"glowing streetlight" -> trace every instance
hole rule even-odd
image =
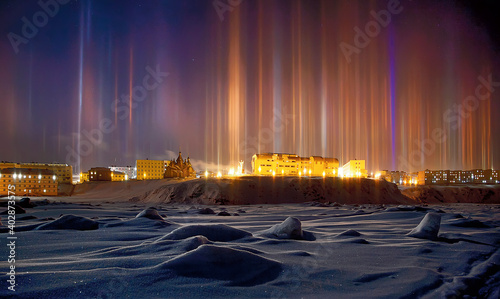
[[[217,178],[221,178],[222,177],[222,173],[219,171],[217,174]]]
[[[208,178],[208,171],[206,169],[205,174],[205,178]]]
[[[273,177],[276,175],[275,171],[273,169],[272,173]]]
[[[311,176],[312,171],[313,170],[309,169],[309,176]]]
[[[284,170],[282,168],[282,175],[284,175]]]
[[[302,174],[301,171],[298,172],[299,178]]]
[[[261,168],[259,165],[258,172],[260,173],[262,169]]]
[[[323,178],[327,177],[326,176],[326,174],[324,170],[322,176],[323,174]]]

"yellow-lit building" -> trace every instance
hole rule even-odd
[[[44,169],[48,170],[53,171],[58,179],[58,183],[63,183],[72,184],[72,166],[67,164],[47,163],[48,164],[40,163],[22,163],[0,162],[0,170],[6,168],[30,169]]]
[[[80,173],[80,178],[79,183],[81,183],[88,182],[89,180],[89,172],[84,172]]]
[[[339,171],[341,172],[339,176],[346,177],[356,177],[367,178],[368,176],[368,172],[365,168],[365,160],[350,160],[350,161],[343,165]]]
[[[264,153],[266,154],[255,154],[252,158],[252,173],[260,175],[273,175],[296,176],[336,176],[339,164],[338,160],[334,158],[325,158],[317,156],[305,157],[299,157],[298,155],[292,154]]]
[[[158,160],[136,160],[137,176],[137,180],[163,179],[166,169],[170,165],[170,161]]]
[[[7,196],[11,195],[16,196],[56,196],[58,193],[58,180],[53,171],[45,169],[14,168],[13,168],[4,168],[0,170],[0,196]]]
[[[122,172],[112,171],[111,174],[111,181],[124,181],[128,180],[128,175]]]

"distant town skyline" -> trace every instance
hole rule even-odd
[[[128,166],[140,159],[171,159],[177,157],[179,145],[185,157],[189,156],[195,170],[234,167],[242,159],[249,168],[252,155],[267,152],[338,158],[341,163],[356,159],[365,160],[367,170],[495,169],[500,167],[500,139],[495,137],[500,130],[500,44],[493,1],[411,1],[407,0],[351,1],[310,0],[240,1],[215,0],[149,1],[128,0],[124,1],[62,0],[20,1],[7,0],[0,3],[0,106],[0,160],[16,162],[70,163],[75,174],[97,166]]]

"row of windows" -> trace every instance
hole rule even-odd
[[[23,178],[27,178],[31,179],[32,177],[35,178],[42,179],[40,178],[49,179],[52,177],[50,176],[33,175],[27,175],[29,176],[24,175]],[[9,178],[13,177],[13,176],[9,174],[7,175],[1,175],[0,173],[1,177],[7,177]]]
[[[0,183],[9,183],[13,182],[14,183],[37,183],[38,181],[39,185],[41,183],[45,183],[52,182],[52,180],[48,179],[47,179],[43,181],[20,180],[2,179],[0,179]]]
[[[43,192],[44,193],[56,192],[56,190],[54,189],[44,189]],[[29,189],[24,189],[23,193],[24,192],[32,193],[33,190]],[[2,189],[4,193],[5,192],[10,191],[8,190],[7,189]],[[11,193],[12,191],[12,190],[11,191],[10,189]]]
[[[41,188],[39,187],[46,188],[44,187],[51,188],[55,188],[58,186],[54,185],[33,185],[21,184],[17,185],[17,184],[13,186],[16,188],[28,188],[26,187],[30,188],[32,187]],[[5,185],[2,186],[5,187]]]

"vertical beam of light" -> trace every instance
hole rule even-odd
[[[242,135],[243,124],[245,123],[245,116],[244,111],[246,94],[245,96],[244,76],[245,70],[242,61],[242,47],[241,22],[240,9],[236,9],[232,14],[230,19],[229,40],[229,50],[228,79],[229,83],[228,90],[228,101],[227,105],[228,121],[227,125],[229,141],[229,161],[231,165],[235,165],[240,158],[239,145]]]
[[[132,100],[133,78],[133,48],[131,44],[130,48],[129,59],[129,125],[130,129],[132,126],[132,109],[133,105]]]
[[[285,121],[283,115],[287,113],[283,108],[282,91],[282,72],[281,74],[282,64],[281,57],[282,49],[281,45],[282,41],[280,33],[277,31],[279,27],[275,25],[273,29],[274,34],[273,39],[274,39],[274,43],[272,47],[272,70],[273,78],[272,76],[273,110],[271,128],[274,133],[273,140],[274,141],[273,148],[273,152],[281,152],[284,150],[283,146],[285,126]],[[290,152],[290,150],[285,150],[285,152]]]
[[[396,159],[395,136],[396,136],[395,129],[396,123],[395,110],[396,102],[395,98],[396,94],[395,86],[396,88],[395,75],[396,77],[395,70],[395,47],[394,42],[395,44],[394,29],[391,23],[389,33],[389,49],[390,71],[390,99],[391,103],[390,107],[391,111],[391,152],[392,158],[391,163],[392,169],[396,169]]]
[[[263,74],[263,54],[264,56],[263,41],[264,30],[263,19],[263,4],[259,0],[258,7],[258,43],[257,41],[258,60],[258,110],[257,108],[258,114],[258,128],[263,128],[263,83],[264,79]],[[262,152],[261,145],[260,134],[256,136],[258,137],[257,146],[257,151],[258,153]]]
[[[83,70],[84,48],[84,17],[83,13],[84,9],[82,7],[80,18],[80,38],[79,61],[79,78],[78,101],[78,118],[77,141],[77,154],[81,148],[81,137],[82,117],[83,95]],[[78,154],[77,157],[76,173],[81,173],[81,156]]]
[[[325,13],[326,9],[323,8],[325,2],[321,2],[321,24],[322,22],[321,31],[321,36],[320,38],[321,46],[321,93],[320,97],[321,103],[321,154],[323,157],[327,156],[327,97],[328,74],[327,71],[328,66],[327,55],[327,47],[326,43],[327,41],[326,28],[327,26]]]

